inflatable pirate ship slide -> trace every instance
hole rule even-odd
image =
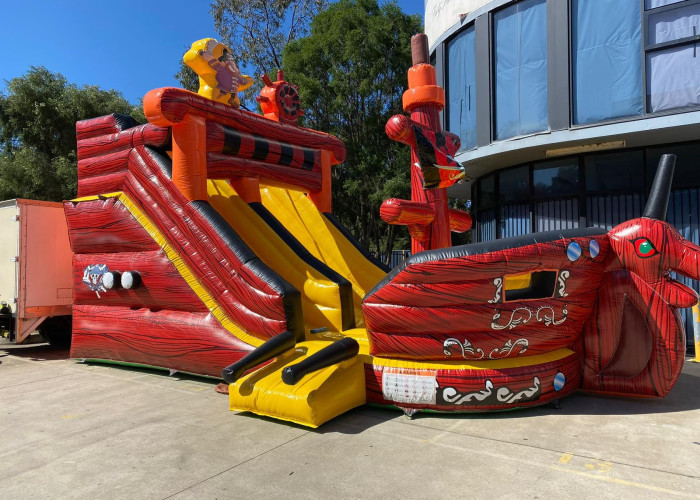
[[[434,68],[428,62],[426,37],[417,34],[413,41],[413,62],[403,103],[407,115],[394,116],[386,126],[388,136],[411,147],[412,200],[387,199],[380,214],[389,223],[408,226],[414,254],[391,272],[372,258],[331,213],[331,168],[345,160],[345,145],[335,137],[297,125],[302,111],[298,90],[279,71],[276,82],[264,75],[259,114],[240,109],[237,91],[253,82],[238,70],[229,48],[210,38],[194,43],[184,60],[200,74],[199,94],[172,87],[153,90],[143,100],[148,124],[138,125],[128,116],[112,115],[78,122],[78,198],[64,203],[72,247],[74,286],[72,357],[149,366],[224,378],[229,385],[230,407],[314,427],[365,402],[396,406],[410,414],[421,409],[450,412],[504,410],[543,404],[580,389],[623,396],[664,397],[678,380],[685,353],[685,333],[676,309],[694,305],[697,293],[668,277],[669,270],[700,280],[700,250],[664,221],[675,158],[663,156],[644,216],[607,231],[593,228],[541,233],[450,248],[450,232],[470,229],[470,215],[447,207],[446,188],[465,177],[464,168],[453,160],[460,139],[440,129],[438,112],[444,107],[444,91],[436,83]]]

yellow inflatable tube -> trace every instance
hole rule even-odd
[[[262,203],[310,253],[352,283],[356,325],[363,326],[364,320],[361,310],[362,301],[366,293],[385,277],[386,273],[369,260],[330,222],[324,216],[304,193],[271,186],[261,186],[261,195]]]
[[[307,328],[325,327],[335,331],[342,331],[342,317],[340,291],[338,285],[311,267],[293,252],[285,243],[243,200],[238,197],[229,183],[224,180],[207,180],[209,202],[265,264],[296,288],[302,292],[302,308]]]

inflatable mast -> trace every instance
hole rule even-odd
[[[410,118],[403,115],[395,115],[386,123],[386,133],[390,139],[409,145],[411,149],[411,201],[396,199],[385,200],[381,208],[380,214],[384,222],[408,226],[412,241],[412,253],[451,246],[450,232],[465,232],[471,228],[472,220],[469,214],[448,207],[446,188],[465,178],[465,170],[452,158],[460,145],[460,137],[441,129],[439,112],[445,107],[445,93],[443,88],[437,85],[435,68],[429,63],[428,42],[426,34],[416,34],[411,40],[413,66],[408,71],[408,89],[403,96],[403,109],[410,114]]]

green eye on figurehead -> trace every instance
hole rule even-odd
[[[634,246],[635,251],[638,256],[642,258],[648,258],[658,254],[658,251],[651,242],[651,241],[644,237],[640,237],[630,241]]]

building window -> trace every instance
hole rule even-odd
[[[684,1],[686,0],[645,0],[645,9],[650,9],[664,6]]]
[[[700,105],[700,86],[698,82],[700,75],[700,55],[698,51],[700,39],[700,2],[686,2],[674,3],[668,6],[647,11],[645,17],[647,29],[646,52],[647,92],[647,104],[649,112],[654,112]],[[656,7],[660,2],[648,2],[649,6]]]
[[[675,165],[672,188],[674,190],[700,187],[700,166],[697,160],[700,156],[700,144],[696,143],[691,143],[687,144],[666,145],[659,147],[654,147],[647,150],[646,160],[647,178],[649,183],[653,179],[660,159],[663,154],[675,154],[677,157]],[[695,212],[695,219],[700,215],[700,211]]]
[[[573,123],[584,124],[616,118],[642,114],[643,108],[641,53],[642,49],[641,26],[641,5],[639,0],[572,0],[571,28],[573,87]]]
[[[499,140],[549,129],[548,128],[547,42],[546,7],[546,0],[526,0],[495,13],[493,17],[494,29],[495,109],[495,138]]]
[[[504,202],[509,202],[518,200],[529,199],[530,195],[529,178],[529,170],[528,166],[525,166],[517,168],[503,171],[499,174],[499,201]]]
[[[473,26],[461,32],[447,44],[447,102],[448,130],[460,137],[461,143],[460,151],[476,147],[476,79],[475,56],[475,36]]]
[[[496,201],[495,188],[495,179],[494,175],[490,175],[479,180],[478,205],[479,208],[486,208],[494,206]]]
[[[586,190],[590,192],[601,192],[614,193],[622,191],[642,191],[644,187],[643,155],[641,151],[626,152],[591,155],[585,157],[585,168]]]
[[[533,174],[533,184],[535,196],[562,196],[577,195],[579,191],[579,174],[578,159],[573,159],[557,160],[535,164]]]

